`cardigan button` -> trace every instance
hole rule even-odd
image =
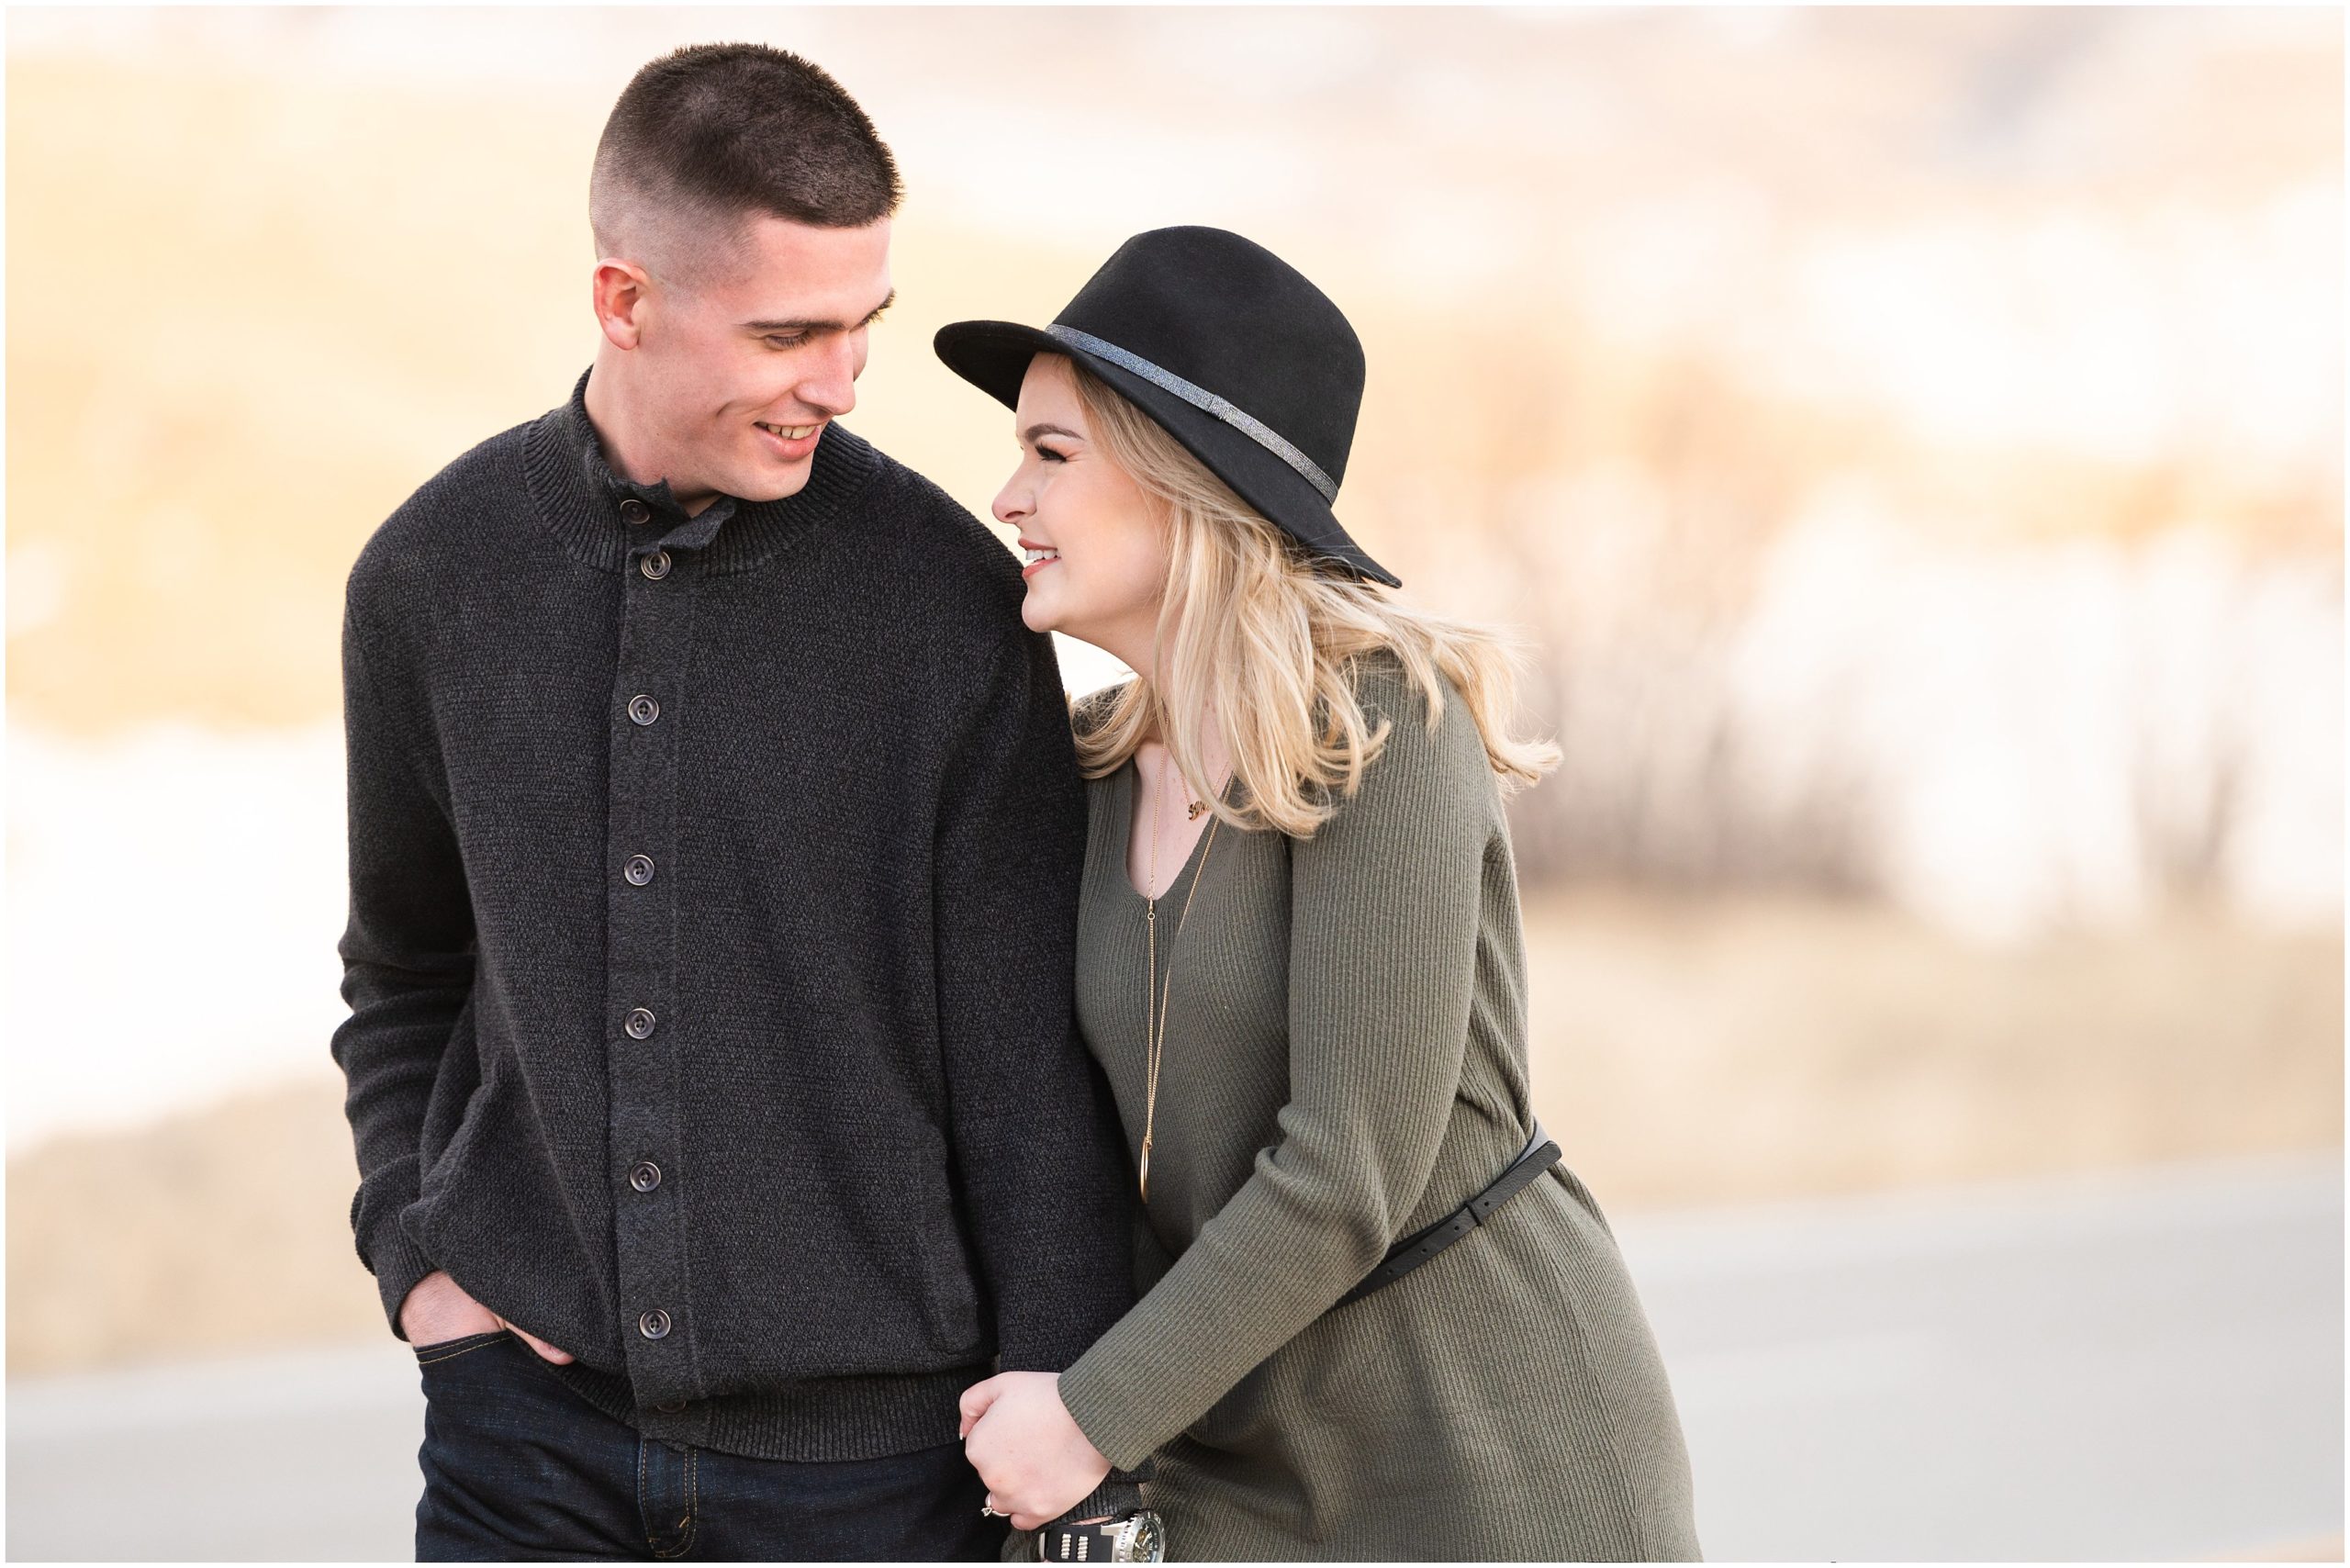
[[[641,726],[651,725],[657,718],[660,711],[658,701],[647,694],[639,694],[632,699],[628,706],[628,713],[632,722]]]
[[[660,580],[667,576],[671,568],[671,560],[666,550],[657,550],[641,559],[640,567],[643,576],[651,580]]]
[[[635,855],[625,863],[624,873],[626,880],[632,885],[643,886],[652,881],[655,869],[654,862],[649,857],[643,855]]]
[[[657,1411],[669,1414],[682,1413],[688,1406],[688,1401],[681,1399],[677,1400],[660,1402],[654,1406]]]
[[[642,1314],[638,1321],[639,1331],[643,1338],[656,1340],[666,1336],[672,1327],[669,1315],[662,1309],[656,1307]]]
[[[625,1032],[632,1038],[642,1040],[651,1036],[655,1025],[655,1015],[648,1009],[641,1007],[632,1010],[628,1014],[624,1022]]]
[[[659,1168],[653,1161],[647,1160],[637,1164],[630,1172],[630,1183],[637,1193],[650,1193],[659,1185],[662,1179]]]
[[[641,525],[651,518],[651,509],[643,501],[632,498],[623,500],[621,506],[621,515],[625,522],[632,525]]]

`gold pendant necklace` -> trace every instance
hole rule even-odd
[[[1141,1148],[1138,1175],[1140,1199],[1147,1203],[1147,1180],[1154,1139],[1156,1094],[1163,1049],[1167,998],[1171,995],[1173,945],[1180,934],[1212,852],[1215,834],[1222,823],[1220,816],[1212,822],[1201,859],[1171,937],[1167,994],[1160,994],[1156,955],[1156,893],[1146,897],[1149,962],[1145,1010],[1147,1088],[1146,1128]],[[1159,812],[1155,801],[1153,808],[1150,886],[1157,886]],[[1208,803],[1190,802],[1192,821]],[[1136,778],[1141,778],[1138,762]]]

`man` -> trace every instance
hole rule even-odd
[[[1073,1032],[1071,943],[1086,819],[1054,653],[1020,622],[1017,562],[946,495],[842,427],[889,285],[895,164],[857,105],[812,63],[763,46],[685,48],[638,73],[606,124],[590,184],[598,353],[565,406],[489,439],[427,481],[371,538],[348,579],[344,638],[352,907],[341,947],[351,1015],[334,1036],[362,1175],[352,1222],[394,1331],[417,1348],[428,1405],[418,1557],[995,1558],[1006,1539],[956,1439],[960,1391],[995,1370],[1059,1371],[1131,1305],[1124,1147],[1106,1089]],[[1096,1518],[1136,1503],[1135,1478],[1118,1473],[1065,1518]]]

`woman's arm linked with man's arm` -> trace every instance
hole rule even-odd
[[[1469,803],[1494,784],[1477,726],[1455,694],[1432,735],[1419,696],[1391,673],[1365,682],[1364,705],[1393,719],[1386,745],[1352,797],[1311,837],[1291,845],[1290,1100],[1278,1114],[1281,1141],[1258,1152],[1252,1172],[1138,1305],[1055,1379],[1006,1373],[966,1393],[967,1452],[999,1495],[1034,1515],[1077,1493],[1095,1464],[1136,1464],[1197,1420],[1253,1369],[1320,1316],[1374,1268],[1423,1194],[1458,1089],[1474,985],[1486,816]]]
[[[1048,637],[1015,624],[979,678],[946,760],[934,868],[938,1019],[947,1083],[950,1156],[994,1315],[1002,1371],[1049,1374],[1068,1366],[1134,1303],[1126,1148],[1108,1087],[1076,1028],[1073,1001],[1076,909],[1085,850],[1086,808],[1058,664]],[[1069,1511],[1080,1520],[1135,1506],[1140,1499],[1135,1473],[1110,1474],[1107,1463],[1058,1510],[1014,1526],[1027,1529]]]

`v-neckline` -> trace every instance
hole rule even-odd
[[[1146,907],[1169,896],[1186,878],[1195,874],[1196,865],[1217,825],[1214,822],[1198,834],[1184,862],[1156,899],[1137,890],[1127,872],[1127,856],[1132,845],[1134,792],[1139,778],[1139,767],[1135,758],[1130,756],[1119,771],[1125,781],[1115,804],[1120,829],[1115,877],[1117,884],[1136,906]],[[1225,801],[1231,792],[1233,779],[1228,778],[1224,789],[1215,799]]]

